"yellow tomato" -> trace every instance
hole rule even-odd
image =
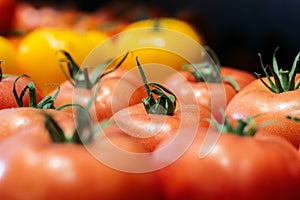
[[[19,69],[17,63],[17,55],[16,57],[17,51],[14,45],[11,41],[6,38],[2,36],[0,36],[0,59],[2,62],[1,66],[4,74],[13,74],[18,75],[20,70]]]
[[[80,65],[91,50],[104,40],[108,38],[104,33],[98,32],[89,32],[79,33],[71,30],[54,28],[38,28],[31,32],[23,38],[19,45],[18,52],[18,60],[22,73],[25,73],[31,76],[34,81],[41,87],[46,94],[54,89],[48,84],[59,84],[66,80],[66,79],[59,65],[58,60],[63,57],[56,52],[59,50],[64,50],[70,53],[76,63]]]
[[[146,67],[147,73],[158,74],[162,76],[167,76],[163,71],[171,71],[168,69],[179,70],[184,64],[195,63],[203,59],[202,57],[203,49],[201,45],[202,40],[193,28],[185,22],[176,19],[166,18],[156,20],[143,20],[130,24],[124,31],[117,35],[115,40],[119,55],[115,55],[120,58],[128,51],[131,53],[122,66],[126,68],[131,69],[137,66],[136,57],[138,57],[142,65]]]
[[[123,31],[126,31],[139,28],[152,28],[156,29],[163,28],[169,29],[180,32],[181,33],[201,44],[204,44],[204,40],[191,24],[182,20],[174,18],[162,17],[163,18],[151,19],[145,19],[133,22],[128,25],[124,27]]]

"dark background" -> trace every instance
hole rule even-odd
[[[179,15],[188,20],[203,34],[207,44],[214,49],[223,65],[231,66],[244,69],[251,71],[261,72],[258,53],[261,53],[265,64],[272,64],[272,56],[275,48],[279,47],[277,54],[277,60],[281,68],[285,69],[289,69],[296,55],[300,50],[300,1],[294,0],[197,0],[162,0],[140,1],[134,0],[130,1],[126,0],[134,5],[155,6],[163,10],[164,15],[170,17]],[[92,11],[99,7],[114,5],[113,1],[95,0],[97,1],[85,0],[73,0],[61,1],[51,0],[47,2],[58,4],[71,3],[79,9],[85,11]],[[35,1],[40,3],[43,1]]]

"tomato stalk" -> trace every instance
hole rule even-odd
[[[91,141],[94,136],[99,130],[104,128],[105,126],[109,125],[108,121],[104,121],[94,127],[92,127],[92,121],[90,118],[89,114],[86,109],[81,106],[78,107],[80,108],[78,111],[76,121],[76,128],[73,133],[71,137],[67,137],[64,132],[63,130],[53,118],[52,116],[46,113],[44,113],[45,121],[45,127],[49,134],[52,141],[52,142],[57,143],[63,143],[82,144],[80,145],[85,144]]]
[[[264,66],[261,54],[257,54],[259,55],[261,65],[264,73],[268,80],[269,84],[265,81],[262,79],[261,74],[255,73],[255,74],[269,90],[275,93],[279,93],[296,90],[298,89],[300,85],[300,81],[299,80],[296,84],[295,82],[295,78],[297,73],[298,67],[298,62],[300,59],[300,52],[297,54],[294,60],[291,70],[286,70],[280,69],[278,68],[278,64],[276,58],[276,52],[279,48],[276,48],[273,53],[273,69],[270,65]],[[267,70],[268,68],[271,73],[271,76],[270,75]],[[273,81],[272,78],[270,78],[273,77]]]
[[[100,70],[101,70],[107,66],[111,61],[111,59],[110,59],[97,67],[92,71],[92,78],[89,77],[88,69],[87,67],[83,68],[83,70],[76,64],[71,55],[67,52],[63,50],[58,51],[64,54],[63,55],[67,58],[65,59],[61,59],[59,60],[59,64],[64,74],[70,82],[75,88],[80,88],[91,89],[99,82],[101,78],[110,73],[111,73],[119,68],[128,56],[128,51],[125,55],[117,65],[113,68],[98,75]],[[62,63],[67,63],[67,67],[69,72],[69,76],[63,67]]]
[[[236,91],[239,91],[240,89],[239,85],[229,76],[223,76],[222,78],[220,71],[221,65],[219,60],[214,52],[209,47],[205,47],[205,48],[209,53],[216,65],[214,65],[210,62],[206,61],[199,63],[182,65],[182,69],[185,71],[192,74],[193,75],[196,82],[220,83],[224,81],[228,82],[229,83],[233,86]]]
[[[300,118],[292,116],[287,116],[287,119],[297,122],[299,122],[300,124]]]
[[[69,104],[64,105],[57,108],[54,107],[54,102],[60,90],[60,88],[59,86],[56,92],[55,92],[53,96],[48,95],[44,97],[41,101],[37,103],[36,100],[36,90],[34,82],[30,82],[24,87],[20,93],[20,95],[19,96],[16,89],[16,85],[18,81],[21,77],[25,77],[30,78],[28,75],[24,74],[21,75],[20,75],[14,80],[13,87],[13,94],[17,103],[18,107],[24,107],[23,98],[28,90],[29,100],[29,107],[41,109],[56,109],[58,110],[63,108],[67,106],[69,106]]]
[[[240,136],[254,136],[256,131],[255,122],[254,120],[256,116],[254,116],[244,119],[240,119],[236,121],[236,126],[233,126],[233,125],[225,114],[223,112],[224,116],[224,121],[223,123],[219,123],[215,120],[210,120],[210,121],[217,130],[221,133],[231,133]]]
[[[87,138],[83,139],[81,138],[79,130],[76,129],[73,134],[71,138],[66,137],[65,132],[64,134],[63,130],[53,118],[53,117],[47,114],[45,114],[45,127],[47,130],[49,134],[52,141],[52,142],[57,143],[70,143],[83,144],[88,141],[90,140],[90,136]]]
[[[142,100],[142,102],[148,114],[153,114],[170,115],[174,115],[174,114],[176,107],[176,96],[170,91],[168,89],[157,83],[153,82],[148,83],[144,72],[138,59],[136,56],[136,60],[138,67],[140,73],[144,84],[144,86],[147,92],[148,96]],[[158,95],[157,99],[155,99],[152,94]],[[164,93],[170,94],[169,96]],[[154,89],[150,89],[150,87],[152,88]]]

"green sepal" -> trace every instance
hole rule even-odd
[[[235,122],[238,123],[234,127],[226,115],[223,110],[221,110],[223,117],[223,123],[220,123],[213,119],[208,119],[211,124],[221,133],[231,133],[240,136],[254,136],[257,130],[257,129],[255,122],[255,118],[258,116],[252,116],[245,119],[239,119]]]
[[[297,54],[295,58],[291,69],[289,70],[284,70],[280,68],[279,70],[278,65],[278,63],[276,57],[276,53],[278,49],[279,48],[276,48],[273,53],[273,67],[269,66],[271,65],[264,66],[261,54],[258,54],[260,58],[260,62],[265,76],[267,79],[268,83],[264,80],[263,79],[261,74],[255,72],[254,74],[258,77],[267,88],[271,91],[278,94],[283,92],[292,91],[299,89],[300,84],[299,80],[296,84],[295,79],[297,73],[298,67],[298,63],[300,59],[300,52]],[[271,75],[268,73],[267,69],[270,71]],[[271,79],[273,78],[274,80]]]
[[[75,88],[83,88],[90,89],[94,87],[100,80],[101,78],[110,73],[111,73],[116,70],[120,67],[127,57],[129,53],[127,52],[118,64],[113,68],[100,74],[98,73],[102,70],[113,60],[109,59],[95,68],[91,73],[91,77],[90,79],[89,74],[88,67],[84,67],[83,69],[80,68],[69,53],[63,50],[59,50],[58,52],[60,52],[67,58],[58,60],[60,68],[67,79]],[[68,74],[64,68],[63,63],[67,63],[68,72]]]
[[[148,83],[146,77],[146,76],[137,57],[136,56],[136,60],[141,77],[148,96],[142,99],[142,102],[144,106],[147,113],[150,114],[170,115],[174,115],[176,108],[176,98],[175,94],[163,86],[159,84],[154,82]],[[155,99],[152,94],[158,95],[157,99]],[[150,87],[152,88],[154,89],[150,89]]]

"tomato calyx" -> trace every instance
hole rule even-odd
[[[82,113],[78,113],[79,120],[78,121],[80,121],[77,125],[77,126],[72,135],[70,138],[66,136],[63,130],[54,119],[51,115],[45,113],[44,115],[45,119],[45,127],[48,132],[53,143],[61,143],[84,144],[91,140],[93,133],[89,134],[85,137],[82,136],[85,128],[90,127],[92,122],[85,117],[87,116]],[[80,120],[83,120],[84,118],[84,122]]]
[[[240,136],[254,136],[256,132],[255,120],[254,119],[258,116],[247,117],[249,118],[244,119],[240,119],[236,120],[236,125],[233,125],[232,121],[231,123],[227,116],[223,113],[224,117],[224,122],[222,123],[220,123],[215,120],[209,119],[211,120],[209,120],[216,129],[221,133],[231,133]]]
[[[54,94],[53,96],[48,95],[44,97],[41,101],[37,103],[36,100],[36,90],[35,85],[33,81],[30,81],[22,90],[19,96],[16,89],[16,85],[19,79],[23,77],[25,77],[29,78],[31,77],[25,74],[21,74],[14,80],[13,87],[13,94],[17,103],[18,107],[24,107],[23,98],[27,91],[28,89],[29,101],[29,107],[40,109],[55,109],[54,105],[54,102],[59,92],[59,87],[57,90]],[[56,109],[60,109],[68,105],[64,105]]]
[[[101,80],[101,78],[110,73],[111,73],[116,70],[120,67],[127,57],[129,53],[127,52],[120,62],[113,68],[106,71],[105,71],[99,75],[99,71],[103,69],[110,63],[112,59],[110,59],[100,65],[94,69],[91,73],[91,77],[90,79],[89,74],[88,67],[84,67],[83,69],[80,68],[69,53],[63,50],[59,50],[58,52],[60,52],[67,58],[65,59],[61,59],[59,60],[59,64],[64,74],[67,78],[70,83],[76,88],[80,88],[91,89]],[[69,74],[66,72],[62,64],[63,63],[67,63],[67,66]]]
[[[264,73],[268,80],[269,84],[268,84],[262,79],[261,74],[255,72],[254,74],[258,77],[267,88],[271,91],[278,94],[279,93],[296,90],[300,87],[300,82],[299,80],[296,84],[295,82],[295,78],[297,73],[298,67],[298,62],[300,59],[300,52],[297,54],[294,60],[291,70],[286,70],[280,69],[278,68],[278,64],[276,58],[276,52],[279,48],[276,48],[273,53],[273,68],[269,65],[264,66],[260,52],[259,54],[260,62]],[[267,70],[268,68],[271,73],[271,75],[270,76]],[[272,76],[274,79],[273,81],[271,78]]]
[[[79,108],[76,117],[75,121],[76,125],[76,127],[71,137],[67,137],[63,130],[54,119],[51,115],[47,113],[43,113],[43,114],[45,118],[45,127],[48,132],[51,139],[53,143],[67,143],[83,145],[90,142],[93,138],[100,130],[109,125],[110,125],[111,121],[104,121],[100,123],[93,127],[93,124],[87,109],[79,105],[78,104]]]
[[[195,63],[187,64],[182,66],[182,70],[192,74],[194,78],[195,82],[199,82],[218,83],[227,82],[231,85],[232,85],[235,90],[235,91],[239,91],[240,87],[235,80],[234,80],[229,76],[221,76],[221,71],[220,73],[221,66],[220,62],[217,56],[214,51],[210,48],[209,47],[205,47],[205,48],[209,54],[213,59],[215,65],[207,61],[206,61],[199,63]]]
[[[150,82],[148,83],[144,72],[138,59],[136,56],[136,60],[141,77],[142,77],[143,83],[148,95],[148,97],[142,99],[142,102],[148,114],[170,115],[173,116],[176,108],[176,96],[169,90],[163,86],[159,84],[154,82]],[[156,100],[152,94],[158,95],[157,96]],[[149,88],[151,87],[152,89]]]

